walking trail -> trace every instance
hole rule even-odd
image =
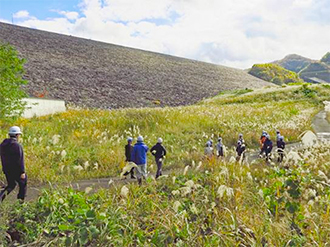
[[[101,188],[108,188],[112,186],[120,185],[129,183],[136,182],[136,179],[132,179],[128,178],[126,179],[122,179],[117,176],[117,177],[100,178],[96,179],[83,180],[79,180],[63,186],[67,187],[71,187],[74,189],[83,191],[87,188],[92,188],[92,191],[95,191]],[[327,119],[327,114],[326,110],[322,110],[315,116],[312,123],[312,127],[316,135],[320,141],[330,141],[330,124]],[[38,187],[34,186],[28,187],[28,192],[26,200],[31,201],[37,199],[43,189],[51,187],[49,185],[41,185]],[[17,189],[9,195],[8,199],[14,201],[17,193]],[[288,144],[287,148],[291,149],[295,148],[301,144],[298,143]],[[258,158],[258,151],[249,155],[249,159]],[[162,174],[166,175],[177,172],[172,170],[165,170]]]

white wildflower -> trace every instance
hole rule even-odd
[[[127,198],[128,197],[129,189],[124,185],[121,189],[120,195],[125,198]]]
[[[93,166],[94,170],[97,170],[99,166],[98,163],[94,163],[94,168]]]
[[[232,156],[231,156],[229,160],[229,163],[233,164],[231,163],[236,163],[236,158]]]
[[[88,168],[90,165],[88,161],[87,160],[84,164],[84,168],[87,169],[88,169]]]
[[[74,169],[75,170],[79,172],[85,169],[80,165],[77,165],[73,167]]]
[[[198,211],[195,205],[196,204],[192,204],[190,207],[190,211],[195,214],[198,214]]]
[[[253,181],[253,178],[250,172],[247,173],[247,178],[251,181]]]
[[[64,202],[63,198],[59,198],[58,201],[60,204],[63,204]]]
[[[183,175],[186,175],[188,171],[189,167],[188,165],[184,168]]]
[[[174,185],[176,181],[176,177],[174,175],[172,178],[172,182]]]
[[[52,141],[53,145],[56,145],[60,140],[60,135],[55,135],[52,137]]]
[[[173,208],[176,213],[178,212],[180,207],[181,207],[181,203],[179,201],[175,201],[173,205]]]
[[[86,187],[85,192],[87,194],[88,194],[93,190],[92,187]]]
[[[318,172],[318,176],[322,179],[326,181],[328,181],[328,177],[324,174],[326,173],[323,173],[320,169]]]
[[[178,190],[174,190],[170,193],[175,196],[180,194],[180,191]]]
[[[188,181],[184,184],[188,187],[193,188],[194,186],[194,182],[191,180]]]
[[[201,160],[195,170],[197,171],[201,168],[202,164]]]
[[[66,157],[67,153],[65,150],[62,150],[61,155],[62,159],[64,159]]]
[[[227,168],[228,167],[222,167],[221,170],[221,172],[219,173],[220,177],[224,176],[222,177],[228,178],[229,176],[229,172]]]
[[[185,196],[191,193],[191,191],[192,191],[190,187],[184,187],[180,188],[180,189],[182,196]]]

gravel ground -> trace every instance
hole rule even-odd
[[[159,105],[164,106],[173,106],[193,104],[205,98],[214,96],[223,90],[254,88],[273,85],[250,75],[242,70],[155,53],[84,39],[6,24],[0,22],[0,41],[9,43],[17,48],[23,58],[27,58],[26,71],[26,78],[30,82],[24,89],[32,96],[46,95],[45,98],[62,99],[77,106],[85,107],[106,108],[142,107]]]

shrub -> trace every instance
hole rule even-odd
[[[23,78],[24,70],[23,66],[25,62],[25,60],[18,57],[18,52],[11,46],[7,44],[0,44],[0,118],[5,119],[9,117],[13,117],[20,116],[24,109],[25,104],[21,99],[26,96],[25,92],[21,90],[21,86],[28,83]]]

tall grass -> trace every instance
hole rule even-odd
[[[148,146],[154,145],[158,137],[162,137],[165,145],[169,152],[165,162],[165,169],[179,168],[191,163],[193,158],[201,158],[206,140],[212,138],[215,142],[219,135],[223,137],[224,144],[231,150],[239,133],[243,133],[249,149],[258,147],[258,139],[262,130],[266,130],[274,137],[276,129],[279,129],[289,142],[296,141],[298,137],[304,130],[309,129],[313,115],[322,107],[321,101],[326,98],[330,90],[326,87],[318,86],[312,89],[316,92],[311,95],[302,87],[295,87],[267,93],[225,94],[193,106],[169,108],[124,109],[111,111],[92,109],[72,109],[60,114],[32,119],[22,119],[14,123],[2,123],[1,136],[5,139],[7,130],[10,124],[16,124],[22,127],[24,133],[22,141],[26,155],[27,172],[33,183],[52,181],[71,181],[77,179],[117,175],[124,164],[124,146],[126,142],[126,137],[143,135]],[[149,163],[153,162],[153,158],[149,156]]]

